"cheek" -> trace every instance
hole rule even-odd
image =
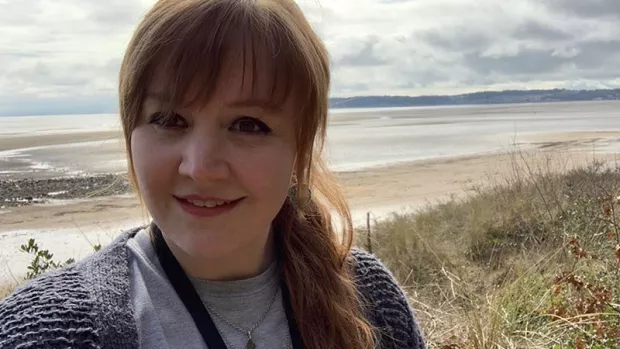
[[[284,200],[289,187],[295,159],[293,148],[288,144],[281,144],[277,143],[253,153],[252,156],[238,156],[238,160],[235,165],[238,178],[242,179],[245,187],[259,197],[266,199],[271,199],[277,201]]]
[[[174,165],[175,160],[168,147],[164,147],[155,139],[149,134],[148,130],[141,128],[137,128],[132,132],[131,147],[131,151],[133,162],[133,166],[138,182],[139,188],[144,196],[151,196],[156,189],[162,189],[169,180],[171,170],[175,170]]]

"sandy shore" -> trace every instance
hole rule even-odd
[[[30,136],[7,136],[0,138],[0,151],[12,150],[32,147],[49,146],[67,144],[69,140],[72,143],[87,142],[120,139],[121,135],[120,131],[101,131],[97,132],[90,132],[74,133],[69,136],[65,134],[54,134]]]
[[[50,249],[58,259],[78,258],[90,253],[92,244],[107,243],[121,230],[148,222],[148,216],[133,194],[81,199],[17,207],[10,207],[0,210],[0,281],[21,274],[30,258],[19,250],[19,246],[27,242],[27,238],[34,237],[43,248]],[[496,153],[463,157],[436,159],[354,171],[337,173],[349,200],[356,222],[362,222],[367,211],[371,211],[378,218],[392,211],[415,209],[453,195],[465,195],[472,186],[478,185],[493,177],[505,175],[511,171],[516,156],[507,153]],[[620,132],[578,132],[520,137],[519,141],[531,143],[536,147],[522,151],[523,157],[533,163],[548,158],[554,169],[562,170],[583,164],[594,159],[607,161],[611,164],[620,158],[610,148],[620,145]],[[0,149],[12,147],[6,143],[0,143]],[[108,133],[99,137],[111,137]],[[47,142],[55,141],[51,137]]]

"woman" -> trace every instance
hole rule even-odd
[[[120,72],[120,110],[132,183],[153,220],[151,225],[123,233],[105,248],[73,266],[47,274],[22,287],[0,304],[0,348],[313,348],[424,348],[420,331],[403,293],[389,272],[374,257],[352,247],[351,217],[341,192],[334,183],[321,158],[328,111],[329,67],[327,52],[293,0],[160,0],[146,15],[129,44]],[[337,230],[333,221],[342,223]]]

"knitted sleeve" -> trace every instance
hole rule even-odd
[[[388,269],[373,255],[359,249],[352,249],[352,255],[356,261],[355,275],[357,287],[369,306],[368,310],[372,324],[378,328],[379,349],[424,349],[425,345],[423,337],[413,311],[408,302],[404,292]]]
[[[98,337],[92,313],[93,305],[89,294],[79,273],[72,268],[67,268],[42,275],[38,278],[27,283],[19,288],[12,294],[0,302],[0,349],[61,348],[98,348]]]
[[[138,333],[131,309],[130,291],[129,260],[126,244],[127,240],[142,228],[137,228],[121,234],[112,242],[99,251],[70,266],[46,273],[20,287],[11,295],[0,302],[0,349],[63,348],[96,349],[129,349],[138,348]]]

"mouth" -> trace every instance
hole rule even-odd
[[[228,212],[238,205],[245,197],[232,200],[226,200],[217,198],[209,199],[183,198],[174,196],[182,209],[191,215],[202,217],[213,217]]]

